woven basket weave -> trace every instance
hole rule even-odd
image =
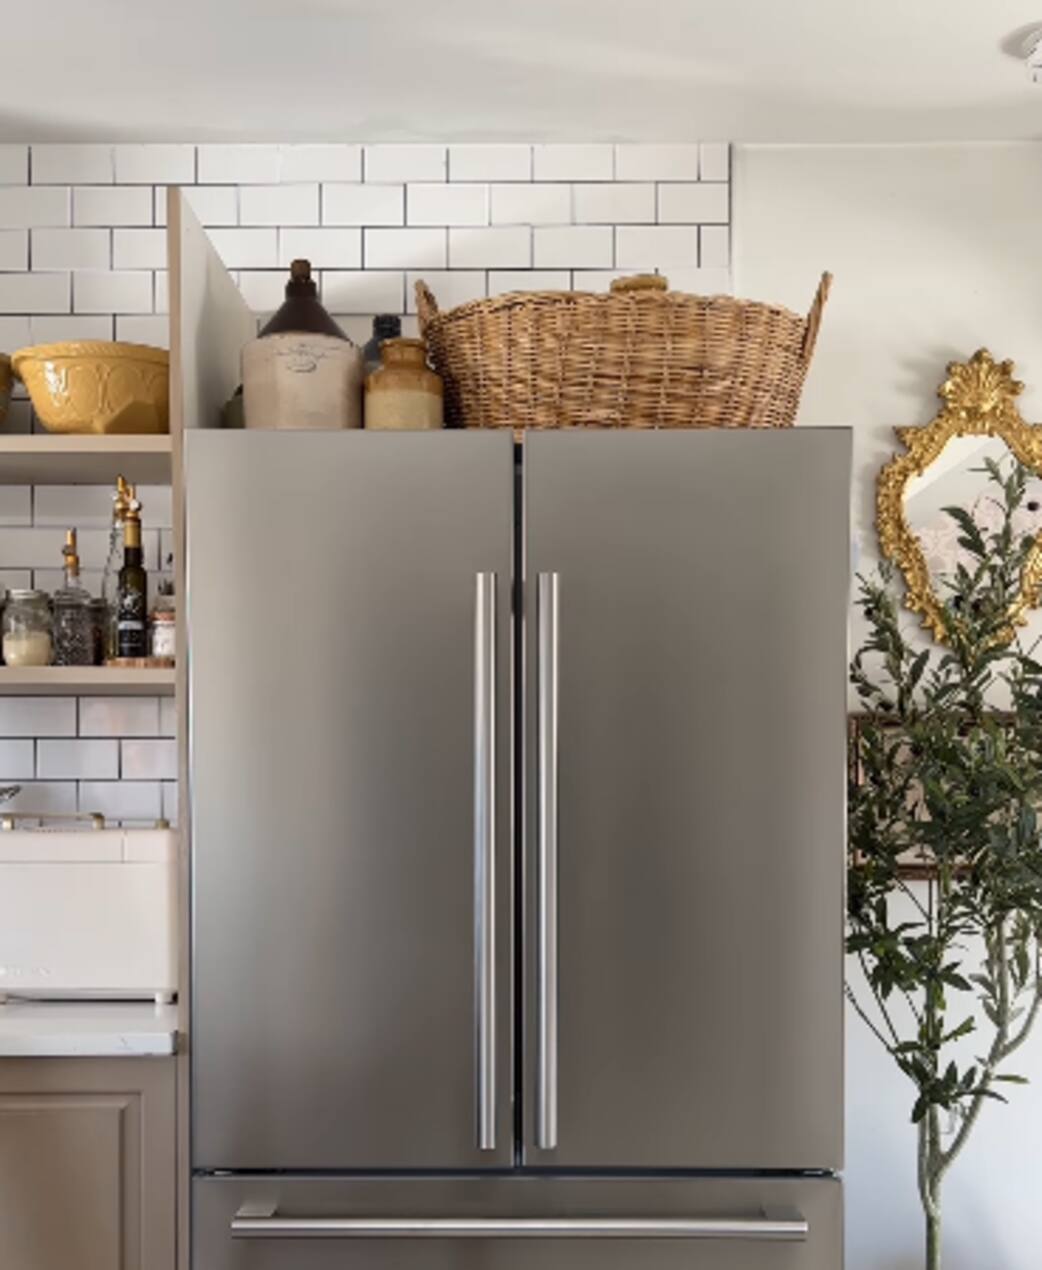
[[[415,284],[421,333],[427,341],[432,364],[444,381],[447,425],[480,428],[630,427],[634,428],[787,427],[793,424],[832,279],[825,273],[806,319],[784,308],[721,296],[703,297],[668,291],[666,279],[646,276],[615,281],[610,293],[519,292],[473,301],[442,313],[425,282]]]

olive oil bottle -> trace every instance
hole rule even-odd
[[[124,560],[118,576],[117,595],[117,649],[119,659],[143,658],[148,655],[147,599],[147,574],[143,564],[141,532],[141,505],[136,496],[136,490],[131,486],[123,523]]]

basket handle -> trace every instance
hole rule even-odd
[[[822,275],[813,301],[807,315],[802,350],[802,359],[805,365],[809,364],[817,341],[825,305],[828,299],[833,278],[832,274],[826,271]]]
[[[431,290],[423,280],[419,278],[415,285],[415,294],[421,334],[425,333],[428,326],[439,314],[438,304]]]

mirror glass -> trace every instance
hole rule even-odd
[[[954,436],[949,438],[940,454],[921,475],[912,475],[905,487],[904,509],[907,524],[921,546],[934,591],[940,597],[944,591],[942,579],[951,576],[960,562],[970,567],[971,560],[958,544],[959,531],[956,522],[942,510],[952,506],[967,508],[984,532],[999,527],[1002,515],[997,499],[999,492],[984,468],[986,458],[995,461],[1005,473],[1009,471],[1015,459],[1003,440],[994,436]],[[1026,499],[1015,520],[1015,528],[1020,536],[1042,533],[1042,476],[1031,474]]]

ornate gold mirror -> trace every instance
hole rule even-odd
[[[1025,423],[1015,403],[1024,385],[1013,378],[1012,361],[995,362],[989,351],[981,349],[966,363],[952,362],[938,393],[945,405],[926,426],[894,429],[908,452],[896,456],[880,471],[877,488],[877,527],[882,554],[901,569],[907,586],[906,604],[939,641],[945,638],[944,611],[941,599],[944,576],[952,574],[962,559],[957,525],[942,509],[954,506],[966,508],[985,528],[998,512],[984,465],[987,458],[1006,466],[1011,455],[1036,474],[1029,482],[1027,497],[1014,526],[1021,535],[1035,534],[1036,541],[1023,571],[1019,596],[1009,613],[1011,625],[1025,623],[1027,610],[1038,605],[1042,586],[1042,426]]]

